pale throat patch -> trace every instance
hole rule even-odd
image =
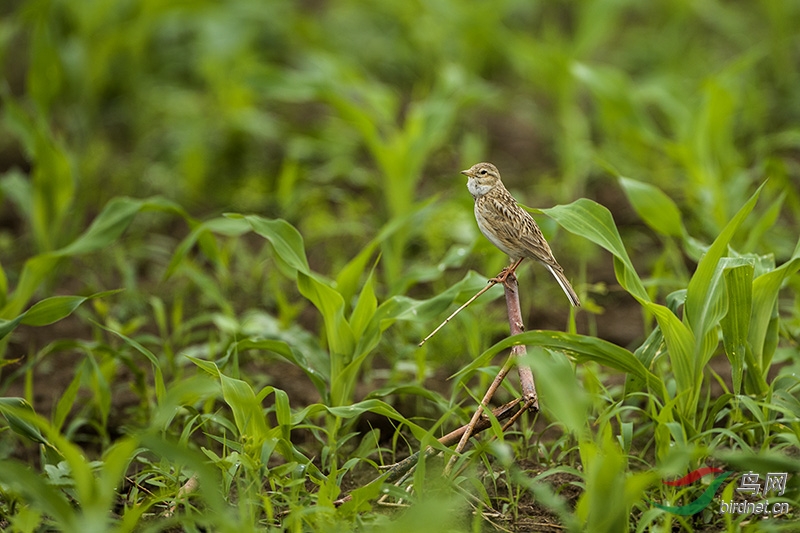
[[[469,191],[474,198],[480,197],[491,191],[492,185],[479,184],[478,180],[474,178],[469,178],[467,185]]]

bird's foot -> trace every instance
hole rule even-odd
[[[514,269],[509,266],[502,269],[498,276],[491,278],[486,282],[490,283],[501,283],[505,285],[511,280],[515,279]]]

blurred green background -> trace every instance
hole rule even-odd
[[[65,245],[112,197],[164,195],[199,219],[232,210],[285,218],[302,232],[315,269],[333,275],[388,223],[415,212],[415,217],[382,246],[380,272],[385,296],[442,275],[431,268],[447,257],[454,267],[468,266],[490,276],[506,262],[477,232],[460,170],[481,159],[497,163],[510,190],[526,205],[546,206],[587,196],[609,206],[620,225],[637,224],[615,179],[620,175],[657,185],[679,203],[689,233],[701,239],[714,236],[757,185],[768,177],[768,200],[785,194],[780,223],[748,246],[788,258],[797,226],[798,147],[800,143],[799,2],[557,2],[217,1],[6,1],[0,24],[3,76],[2,94],[0,254],[11,287],[25,256]],[[93,267],[71,279],[81,289],[114,286],[110,270],[136,284],[159,267],[183,232],[173,221],[155,220],[125,252],[126,273],[108,255],[92,258]],[[612,281],[608,262],[544,221],[542,225],[571,278],[591,295],[595,282]],[[637,231],[628,244],[645,270],[659,259],[652,236]],[[260,304],[242,272],[229,292],[232,303]],[[536,290],[555,299],[556,289],[542,274]],[[600,307],[621,303],[605,296]]]

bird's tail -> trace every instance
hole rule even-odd
[[[573,306],[578,307],[581,305],[578,297],[562,270],[558,269],[551,265],[546,264],[547,267],[553,275],[562,289],[565,293]]]

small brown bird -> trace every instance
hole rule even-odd
[[[496,281],[503,282],[512,274],[524,258],[534,259],[545,265],[554,276],[573,306],[580,306],[580,300],[565,275],[536,223],[529,213],[517,205],[516,201],[502,183],[499,171],[492,163],[481,162],[461,172],[468,177],[467,186],[475,201],[474,212],[479,229],[494,245],[509,256],[513,263],[503,271]]]

